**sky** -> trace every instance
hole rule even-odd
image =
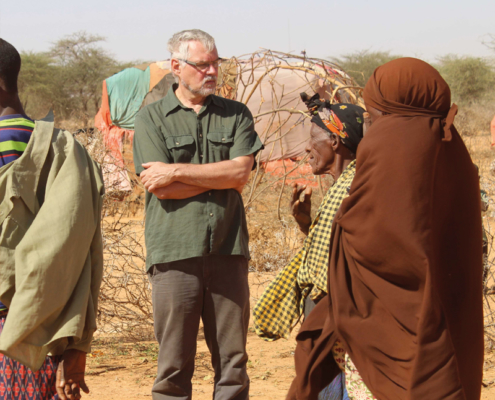
[[[495,0],[418,0],[414,1],[394,0],[356,0],[352,2],[332,0],[286,0],[282,1],[258,0],[185,0],[181,1],[153,0],[0,0],[0,37],[10,42],[20,51],[47,51],[53,43],[67,35],[80,31],[105,37],[101,46],[122,62],[166,60],[169,56],[166,44],[173,33],[184,29],[197,28],[207,31],[215,38],[220,57],[239,56],[262,48],[299,54],[305,49],[308,56],[322,58],[335,57],[367,49],[371,51],[389,51],[393,54],[418,57],[433,62],[440,56],[448,54],[468,55],[478,57],[495,56],[495,52],[483,45],[481,41],[489,39],[488,34],[495,34]]]

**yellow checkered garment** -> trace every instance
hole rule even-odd
[[[327,192],[311,226],[302,248],[289,264],[283,268],[266,289],[254,308],[253,315],[255,329],[258,336],[268,341],[272,341],[282,338],[287,338],[303,311],[305,297],[309,295],[314,300],[321,298],[327,293],[327,276],[331,230],[334,217],[344,199],[347,195],[355,174],[355,159],[349,165],[331,188]]]

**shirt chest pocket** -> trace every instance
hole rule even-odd
[[[230,132],[216,132],[215,131],[207,133],[207,138],[209,143],[210,159],[211,161],[216,162],[230,159],[230,148],[233,146],[234,140]]]
[[[174,163],[190,163],[195,153],[196,149],[196,145],[194,139],[191,135],[184,135],[180,136],[172,136],[166,137],[166,145],[173,159]]]

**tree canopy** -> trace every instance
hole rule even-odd
[[[377,67],[387,62],[402,56],[399,55],[395,55],[388,51],[378,51],[372,52],[368,50],[362,50],[351,53],[345,54],[339,57],[331,57],[330,59],[344,69],[356,82],[360,86],[364,87],[369,78]]]
[[[73,119],[87,123],[97,113],[101,97],[102,81],[108,77],[131,65],[130,63],[120,63],[106,50],[99,45],[105,40],[102,36],[91,35],[85,32],[79,32],[66,36],[53,44],[47,53],[21,52],[22,65],[19,80],[20,96],[28,115],[37,118],[44,116],[50,108],[54,109],[55,116],[59,120]]]
[[[53,80],[55,75],[55,68],[52,64],[51,58],[45,53],[24,52],[20,54],[22,64],[18,84],[19,93],[24,108],[28,114],[38,117],[46,115],[49,110],[53,107],[52,100],[54,96],[54,84]]]
[[[437,68],[451,88],[452,100],[459,103],[471,103],[475,101],[481,100],[488,95],[493,95],[495,88],[495,72],[493,67],[487,59],[477,57],[453,55],[451,54],[439,58]]]

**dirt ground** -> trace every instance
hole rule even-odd
[[[93,344],[93,352],[89,355],[86,381],[91,391],[85,398],[103,398],[107,400],[136,400],[151,397],[151,388],[156,375],[158,344],[154,341],[127,341],[119,338],[99,335]],[[283,400],[295,375],[294,364],[295,337],[299,328],[299,324],[294,330],[290,338],[268,343],[257,336],[251,321],[248,333],[247,348],[249,356],[248,369],[250,380],[250,398],[254,400]],[[210,361],[210,355],[205,340],[202,326],[200,326],[197,342],[196,366],[193,378],[193,399],[198,400],[212,399],[214,374]],[[487,348],[481,400],[495,400],[495,352]],[[251,301],[252,306],[266,285],[276,275],[272,273],[262,273],[250,272]]]
[[[87,381],[91,391],[87,397],[101,398],[102,393],[106,400],[133,400],[151,397],[151,388],[156,375],[158,344],[154,341],[142,341],[134,342],[122,340],[116,337],[100,336],[93,343],[92,353],[88,356]],[[248,332],[247,347],[249,358],[247,366],[250,379],[250,399],[284,399],[295,374],[293,358],[295,346],[295,339],[299,326],[296,327],[291,338],[287,340],[283,339],[273,342],[266,342],[257,336],[251,321]],[[209,351],[206,344],[203,332],[203,328],[200,324],[197,343],[196,367],[192,381],[193,385],[193,398],[200,400],[212,398],[214,372],[211,366]],[[274,273],[254,273],[250,273],[251,305],[253,307],[256,299],[261,293],[266,284],[274,278]]]
[[[88,373],[87,382],[91,391],[87,398],[121,399],[134,400],[151,397],[151,389],[156,373],[156,364],[157,344],[153,342],[125,343],[97,341],[88,363]],[[295,344],[293,339],[268,343],[258,338],[251,327],[248,334],[248,351],[250,358],[248,362],[248,372],[251,380],[250,399],[284,399],[294,374],[293,355]],[[211,367],[209,353],[201,329],[198,336],[198,347],[196,359],[196,367],[192,382],[193,386],[193,398],[200,400],[212,398],[213,386],[213,371]]]
[[[154,341],[144,342],[124,342],[114,339],[105,339],[99,338],[94,344],[92,353],[88,359],[87,382],[91,391],[85,398],[96,398],[108,400],[134,400],[151,398],[151,389],[156,373],[156,365],[157,345]],[[251,325],[248,335],[248,351],[249,355],[248,370],[251,382],[250,393],[250,398],[254,400],[283,400],[295,374],[294,369],[293,354],[295,347],[294,332],[290,339],[273,342],[266,342],[257,337]],[[200,400],[211,399],[213,390],[213,371],[211,367],[208,351],[201,328],[198,337],[198,347],[196,359],[196,367],[193,379],[193,399]],[[485,386],[482,390],[482,400],[495,400],[495,353],[488,353],[486,359],[486,369],[483,381]]]

